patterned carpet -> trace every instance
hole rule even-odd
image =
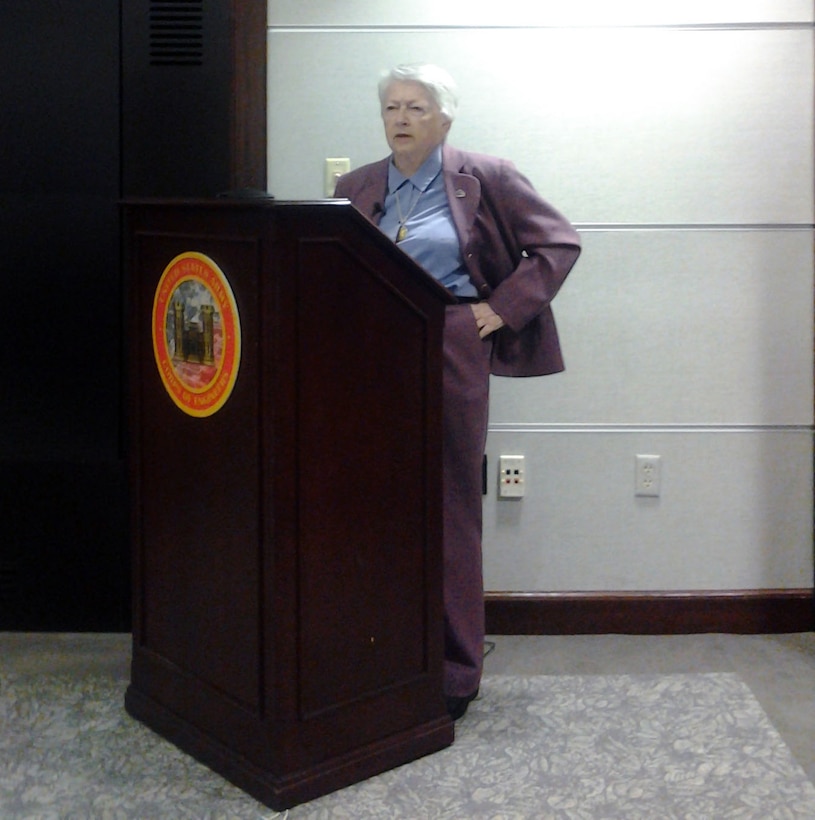
[[[97,675],[81,678],[57,675],[21,676],[0,673],[0,816],[5,820],[80,820],[275,818],[310,820],[409,818],[415,820],[635,819],[815,818],[815,790],[745,684],[733,674],[516,677],[487,676],[480,696],[457,726],[456,742],[448,749],[281,814],[267,809],[130,718],[123,710],[124,682]]]

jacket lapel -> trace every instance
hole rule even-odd
[[[479,180],[475,177],[461,172],[463,158],[460,152],[445,143],[443,147],[443,165],[444,181],[452,216],[459,238],[463,253],[468,245],[476,214],[480,203],[481,187]]]
[[[387,187],[389,157],[374,164],[370,169],[365,183],[361,188],[356,199],[356,207],[368,218],[377,225],[381,219]]]

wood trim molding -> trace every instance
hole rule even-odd
[[[231,188],[235,191],[251,188],[266,191],[267,179],[267,0],[232,0],[232,75],[231,150]]]
[[[813,589],[653,592],[554,592],[550,593],[492,592],[485,593],[486,633],[500,635],[634,634],[685,634],[715,632],[739,634],[763,634],[812,631],[815,627],[815,601]]]

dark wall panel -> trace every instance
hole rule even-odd
[[[0,629],[48,631],[124,631],[130,623],[129,572],[126,543],[127,519],[124,501],[126,489],[123,471],[117,461],[84,463],[74,462],[48,463],[35,462],[4,463],[0,483],[0,493],[5,500],[0,532],[2,539],[2,557],[0,561]]]
[[[117,458],[119,446],[120,292],[118,221],[119,171],[118,118],[118,13],[116,7],[87,0],[70,4],[36,1],[0,5],[0,212],[0,264],[4,294],[4,341],[0,348],[0,369],[6,380],[0,399],[0,458],[49,460]]]
[[[0,260],[0,280],[3,284],[3,340],[0,344],[0,574],[0,629],[123,629],[128,625],[128,562],[121,403],[121,288],[118,202],[120,194],[119,99],[119,4],[85,0],[31,0],[0,5]]]
[[[230,0],[134,0],[123,4],[123,93],[122,97],[123,191],[126,196],[213,196],[230,189],[230,124],[232,96]]]
[[[0,268],[3,291],[3,329],[0,358],[0,629],[129,629],[129,548],[123,405],[124,347],[119,207],[123,197],[212,196],[232,188],[265,186],[265,0],[29,0],[0,4]]]

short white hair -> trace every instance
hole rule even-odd
[[[453,121],[457,113],[458,97],[456,84],[452,77],[443,69],[435,65],[426,63],[415,63],[398,65],[384,72],[379,81],[378,87],[380,102],[384,106],[387,90],[394,81],[408,81],[418,83],[424,87],[432,97],[438,106],[442,114],[449,122]]]

